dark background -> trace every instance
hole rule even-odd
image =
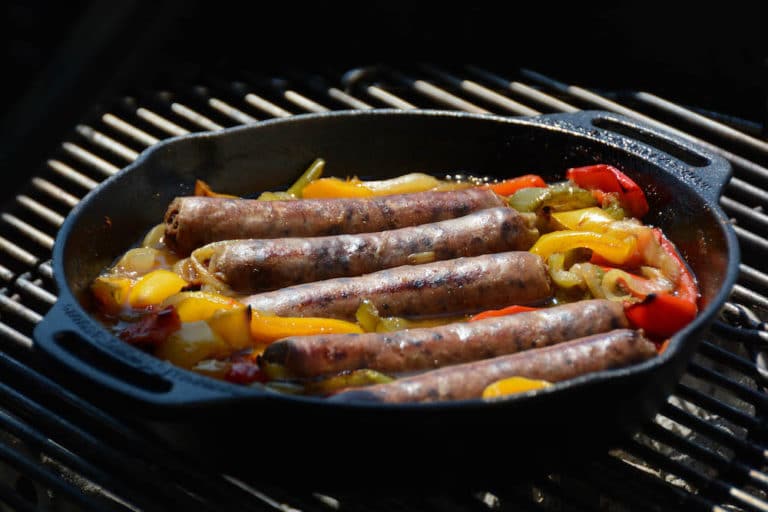
[[[212,76],[235,79],[242,70],[267,75],[288,68],[316,71],[384,62],[400,64],[422,61],[441,63],[473,63],[511,74],[522,65],[570,83],[607,90],[645,89],[675,101],[760,122],[765,122],[768,47],[759,13],[737,9],[670,9],[669,5],[556,6],[550,3],[480,2],[469,3],[397,2],[250,2],[142,1],[103,2],[76,0],[67,2],[6,0],[3,5],[6,30],[0,31],[4,55],[6,99],[0,106],[0,165],[22,170],[64,136],[98,101],[142,87],[166,88]]]

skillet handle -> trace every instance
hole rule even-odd
[[[643,151],[643,146],[650,146],[654,150],[653,154],[643,154],[643,158],[650,158],[675,174],[692,187],[714,205],[718,204],[724,187],[729,181],[732,175],[732,168],[727,160],[710,152],[705,148],[688,139],[637,120],[620,115],[603,111],[580,111],[574,113],[553,115],[552,117],[566,120],[610,143],[618,134],[623,140],[618,141],[629,150],[635,152]],[[626,142],[627,138],[638,143],[637,147],[627,146]]]
[[[184,409],[190,409],[212,402],[224,402],[246,393],[236,386],[193,375],[166,362],[151,358],[107,333],[104,329],[65,300],[59,300],[50,310],[34,330],[35,347],[56,364],[62,366],[74,385],[79,385],[82,392],[97,397],[100,403],[118,408],[124,413],[126,408],[131,408],[156,417],[164,417]]]

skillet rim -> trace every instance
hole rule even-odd
[[[213,132],[192,133],[166,139],[145,149],[134,161],[90,191],[69,213],[57,234],[52,253],[52,265],[59,294],[57,304],[75,305],[78,314],[89,324],[92,332],[94,327],[109,338],[131,349],[144,361],[144,368],[150,368],[173,383],[178,379],[205,387],[229,391],[229,396],[186,403],[184,407],[198,407],[224,400],[228,403],[255,400],[276,400],[330,408],[363,410],[374,409],[433,411],[442,410],[504,407],[511,403],[526,402],[534,398],[588,385],[598,385],[607,381],[638,376],[668,365],[680,355],[686,345],[699,343],[693,335],[709,325],[727,299],[738,277],[740,251],[735,232],[718,202],[707,196],[720,197],[722,188],[730,176],[731,168],[727,161],[677,136],[648,126],[641,122],[611,112],[596,110],[517,117],[433,109],[402,110],[396,109],[372,109],[368,110],[340,110],[318,113],[299,114],[284,118],[275,118],[248,125],[240,125]],[[90,202],[107,188],[143,166],[159,152],[191,140],[224,138],[235,132],[267,129],[273,125],[289,125],[324,119],[370,117],[376,116],[425,117],[452,119],[473,119],[560,132],[572,138],[580,138],[627,153],[653,164],[692,192],[712,213],[718,227],[723,234],[728,259],[723,284],[707,305],[690,324],[673,336],[666,351],[647,361],[621,368],[597,371],[554,384],[549,387],[490,400],[480,398],[426,403],[330,402],[322,397],[292,395],[273,391],[263,387],[250,387],[216,380],[179,367],[129,345],[111,334],[77,301],[64,275],[64,250],[72,230]],[[722,183],[710,184],[715,190],[703,190],[697,187],[702,182],[675,174],[671,167],[681,170],[691,166],[657,148],[628,136],[595,126],[594,120],[604,119],[639,128],[651,135],[661,135],[664,140],[707,158],[710,167],[715,166],[725,169]],[[622,143],[631,142],[632,148]]]

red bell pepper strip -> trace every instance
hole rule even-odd
[[[509,196],[522,189],[527,188],[546,188],[547,186],[546,182],[540,176],[531,174],[505,180],[501,182],[489,185],[488,187],[499,195],[505,196]]]
[[[684,327],[694,319],[697,313],[697,308],[695,304],[682,297],[664,293],[648,295],[643,301],[625,308],[625,313],[631,324],[636,327],[641,328],[652,338],[663,339],[668,338]]]
[[[225,375],[224,379],[227,381],[239,384],[249,384],[255,382],[264,383],[268,381],[268,377],[256,362],[242,361],[237,361],[232,363],[230,368]]]
[[[633,217],[642,218],[649,210],[649,206],[642,190],[634,181],[613,166],[602,164],[568,169],[565,177],[580,187],[589,190],[597,191],[596,198],[602,204],[605,200],[604,193],[614,193],[618,195],[619,201]]]
[[[496,317],[504,316],[541,309],[540,308],[517,305],[514,305],[498,310],[490,310],[479,313],[471,317],[468,321],[471,322]]]
[[[160,310],[151,312],[119,333],[119,337],[130,344],[146,346],[157,346],[181,327],[181,321],[179,315],[174,306],[168,306]]]
[[[689,270],[687,266],[680,256],[672,242],[667,239],[659,228],[654,228],[653,232],[664,251],[675,260],[680,270],[680,276],[677,285],[677,296],[687,300],[695,305],[699,297],[699,293],[695,279]]]

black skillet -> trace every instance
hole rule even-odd
[[[36,346],[54,362],[61,382],[77,389],[111,412],[133,419],[175,447],[232,472],[263,478],[311,478],[313,483],[379,482],[386,475],[396,484],[421,484],[448,479],[488,482],[606,446],[620,436],[636,430],[655,413],[676,384],[701,335],[725,301],[738,273],[739,253],[735,236],[717,202],[722,188],[731,175],[728,163],[683,140],[614,114],[590,111],[526,118],[513,118],[430,111],[403,112],[386,110],[302,115],[217,132],[180,137],[154,146],[83,199],[66,220],[56,239],[52,260],[60,298],[35,331]],[[190,194],[196,177],[207,181],[215,190],[244,195],[287,186],[316,156],[327,159],[327,174],[390,177],[413,171],[507,177],[534,172],[554,181],[563,179],[566,168],[606,162],[623,170],[646,191],[652,209],[645,222],[661,227],[678,246],[698,278],[702,294],[698,319],[676,335],[662,356],[633,367],[588,375],[541,390],[490,403],[474,400],[449,403],[397,405],[340,404],[219,382],[172,366],[130,346],[111,335],[86,310],[88,283],[159,220],[173,197]],[[395,463],[395,473],[382,470]]]

